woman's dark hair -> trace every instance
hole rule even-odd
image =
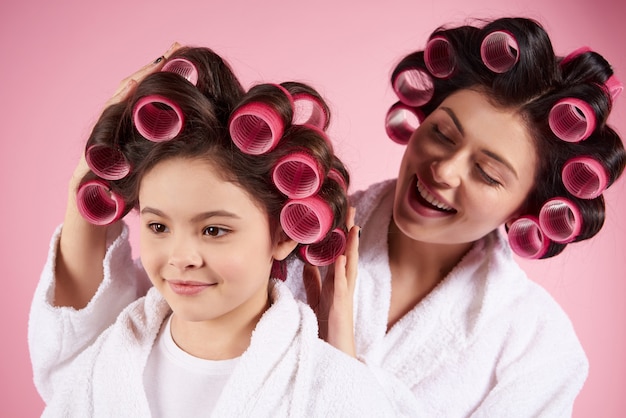
[[[549,36],[540,24],[532,19],[507,17],[485,22],[481,26],[465,25],[453,28],[440,27],[432,33],[429,39],[439,42],[436,56],[428,48],[409,54],[398,63],[390,77],[394,88],[407,70],[418,70],[428,75],[429,91],[422,103],[408,103],[417,114],[421,114],[421,120],[432,112],[451,94],[462,89],[473,89],[484,93],[495,105],[514,110],[521,116],[535,142],[539,166],[534,174],[534,186],[527,197],[524,207],[526,215],[538,217],[543,205],[550,199],[557,197],[565,198],[574,203],[580,211],[583,230],[571,241],[580,241],[593,237],[603,225],[605,214],[604,200],[601,194],[588,197],[573,194],[564,184],[562,169],[571,160],[581,156],[590,157],[601,164],[606,174],[608,188],[622,173],[626,163],[626,155],[621,137],[606,123],[616,95],[610,88],[614,77],[612,67],[601,55],[587,48],[582,48],[564,57],[555,56]],[[595,127],[582,141],[569,142],[560,138],[550,125],[550,114],[559,100],[572,98],[584,103],[590,110],[586,118],[595,119]],[[490,66],[480,48],[494,32],[504,39],[512,39],[501,52],[510,62],[504,70]],[[559,254],[567,244],[550,241],[548,248],[539,258],[546,258]],[[429,70],[435,65],[427,61],[432,56],[449,67],[438,75]],[[400,104],[407,105],[400,91]]]

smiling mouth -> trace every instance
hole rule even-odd
[[[439,211],[445,213],[456,213],[456,210],[451,207],[440,201],[426,189],[426,187],[416,178],[416,186],[415,190],[417,199],[422,205],[431,209]]]

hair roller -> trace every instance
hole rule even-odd
[[[175,58],[170,60],[162,67],[161,71],[175,73],[181,76],[195,86],[198,81],[198,71],[196,67],[192,62],[187,59],[183,58]]]
[[[392,81],[392,85],[395,92],[401,102],[407,105],[416,107],[421,106],[430,101],[434,93],[434,84],[432,79],[428,72],[420,68],[414,67],[409,67],[399,72]]]
[[[124,212],[125,206],[124,200],[115,193],[110,191],[109,185],[103,180],[96,179],[85,182],[78,188],[76,199],[79,213],[89,222],[96,225],[108,225],[116,221],[122,217]]]
[[[424,59],[426,67],[432,75],[438,78],[447,78],[454,72],[456,65],[456,61],[455,52],[449,40],[443,36],[438,35],[429,40],[424,51]]]
[[[304,124],[312,125],[324,131],[328,123],[328,115],[321,102],[317,98],[312,95],[304,93],[301,93],[293,95],[294,107],[293,123],[299,125],[306,125]]]
[[[317,160],[311,155],[305,152],[295,152],[282,157],[276,164],[272,172],[272,178],[275,185],[283,194],[292,199],[298,199],[311,196],[319,191],[323,180],[323,175],[322,170]]]
[[[333,219],[333,213],[328,203],[324,200],[317,196],[312,196],[304,199],[299,199],[289,200],[282,209],[280,215],[280,220],[283,230],[291,239],[302,244],[311,244],[320,241],[330,230]]]
[[[612,100],[614,102],[624,89],[624,87],[620,80],[613,74],[606,81],[605,85],[608,90]]]
[[[346,183],[346,179],[344,177],[337,169],[333,168],[331,168],[327,174],[327,178],[332,180],[336,182],[341,188],[344,192],[347,192],[348,187]]]
[[[580,233],[582,229],[582,218],[580,210],[577,205],[568,199],[559,197],[548,200],[541,208],[539,216],[539,222],[541,229],[548,238],[557,243],[568,243],[573,241]]]
[[[332,264],[339,256],[344,253],[346,245],[346,235],[344,231],[338,228],[336,228],[329,233],[324,239],[317,243],[303,246],[300,247],[299,252],[300,257],[308,263],[317,266],[324,266]]]
[[[413,108],[402,103],[395,103],[389,110],[386,116],[385,123],[386,132],[390,139],[399,144],[406,145],[409,141],[413,133],[419,126],[426,116],[418,109]]]
[[[583,46],[579,48],[578,48],[570,53],[561,60],[559,64],[560,67],[563,67],[577,57],[583,54],[588,52],[592,52],[591,48],[587,46]]]
[[[588,103],[580,99],[570,97],[559,100],[550,111],[548,119],[549,125],[554,134],[562,140],[568,142],[578,142],[584,140],[589,137],[595,128],[596,124],[596,117],[594,111]]]
[[[120,150],[104,144],[95,144],[88,147],[85,153],[85,157],[87,164],[93,173],[102,178],[108,180],[118,180],[123,178],[130,173],[131,167],[125,156]]]
[[[591,157],[585,156],[579,156],[569,159],[564,165],[562,171],[562,180],[565,187],[572,195],[581,199],[593,199],[599,196],[608,187],[609,177],[607,170],[599,161]]]
[[[540,228],[537,218],[530,216],[523,216],[513,222],[508,231],[508,237],[510,245],[513,251],[521,257],[531,259],[538,259],[542,257],[547,253],[550,243],[550,241]]]
[[[184,116],[179,106],[173,101],[165,97],[158,95],[150,95],[140,98],[136,103],[133,110],[133,119],[135,126],[140,134],[145,138],[154,142],[168,141],[174,138],[181,132],[184,122]]]
[[[496,73],[503,73],[508,71],[519,61],[519,49],[517,41],[511,33],[507,31],[494,31],[485,36],[481,44],[480,50],[481,58],[486,67]]]

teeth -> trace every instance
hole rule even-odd
[[[439,201],[423,187],[419,181],[417,183],[417,189],[421,197],[423,198],[432,205],[440,209],[452,212],[453,208],[452,208]]]

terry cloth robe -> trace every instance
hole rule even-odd
[[[49,256],[34,296],[29,319],[29,343],[36,387],[46,404],[43,417],[149,417],[150,411],[143,384],[143,372],[151,349],[164,320],[172,310],[155,288],[150,288],[145,296],[139,297],[146,288],[146,278],[142,268],[131,260],[127,228],[108,248],[104,262],[104,279],[94,297],[84,309],[52,306],[54,292],[54,267],[59,229],[52,240]],[[272,280],[271,307],[265,312],[254,330],[249,347],[241,357],[221,395],[212,416],[219,417],[401,416],[404,412],[390,408],[386,395],[366,366],[357,360],[349,357],[317,338],[317,324],[315,316],[308,306],[295,300],[286,286],[280,281]],[[407,411],[414,411],[414,405],[400,406]],[[197,416],[207,416],[200,411]]]
[[[541,287],[529,279],[514,260],[506,239],[497,231],[480,240],[440,284],[387,332],[387,323],[391,293],[391,273],[389,267],[387,233],[392,214],[395,180],[387,180],[354,194],[350,203],[356,207],[356,224],[362,226],[357,283],[355,293],[355,327],[357,355],[376,373],[383,384],[392,386],[397,378],[412,391],[417,401],[420,414],[429,417],[571,417],[574,400],[581,389],[588,373],[588,361],[569,319],[553,298]],[[298,299],[306,300],[301,277],[302,262],[296,261],[289,265],[287,282]]]

